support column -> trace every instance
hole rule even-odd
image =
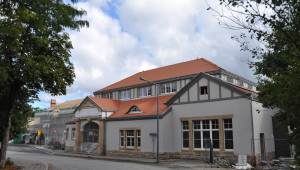
[[[218,119],[219,125],[219,142],[220,152],[224,152],[224,132],[223,119],[221,118]]]
[[[189,128],[189,148],[190,152],[192,152],[194,148],[193,143],[193,121],[192,120],[188,120]]]
[[[77,152],[81,151],[80,150],[81,141],[80,128],[81,121],[78,119],[76,119],[76,131],[75,146],[74,151]]]
[[[100,119],[99,122],[100,126],[99,124],[99,142],[97,150],[97,154],[103,155],[104,151],[104,123],[103,119]]]

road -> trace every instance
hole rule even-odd
[[[109,170],[142,170],[140,169],[147,170],[165,170],[171,168],[156,165],[154,164],[145,164],[124,162],[120,162],[101,160],[87,159],[70,157],[60,156],[54,155],[47,153],[28,147],[25,145],[15,145],[9,144],[7,155],[7,157],[36,161],[43,162],[50,164],[52,170]]]

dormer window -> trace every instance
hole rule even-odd
[[[233,84],[238,84],[238,83],[237,79],[233,79]]]
[[[248,88],[248,84],[247,83],[243,83],[243,86],[246,88]]]
[[[130,90],[124,90],[126,91],[121,91],[120,93],[120,97],[121,101],[123,99],[130,99],[131,95]]]
[[[252,90],[255,91],[256,91],[256,87],[254,86],[252,86]]]
[[[152,91],[151,87],[142,87],[144,88],[140,88],[139,91],[139,97],[143,97],[150,96],[152,95]]]
[[[162,84],[161,87],[161,93],[163,94],[172,93],[177,91],[176,84],[176,82],[173,82],[171,83]]]
[[[225,81],[227,81],[227,76],[223,75],[221,75],[221,79]]]
[[[141,113],[141,111],[137,106],[133,106],[133,108],[132,106],[128,112],[128,114],[137,113]]]

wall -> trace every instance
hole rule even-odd
[[[272,123],[272,118],[278,110],[274,110],[262,107],[262,104],[255,101],[252,102],[252,107],[254,122],[254,128],[255,148],[255,154],[261,154],[260,135],[262,133],[264,134],[265,142],[265,150],[267,155],[266,155],[268,159],[275,157],[275,148],[273,132]]]
[[[73,147],[75,146],[75,139],[72,139],[72,128],[76,128],[76,124],[67,124],[66,126],[66,130],[67,129],[69,130],[65,131],[69,133],[67,134],[66,132],[66,137],[68,134],[68,137],[66,138],[65,147],[65,151],[69,152],[72,151],[73,151]]]

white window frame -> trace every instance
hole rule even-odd
[[[227,81],[227,76],[222,74],[221,77],[222,80]]]
[[[128,114],[141,113],[142,113],[140,109],[136,106],[135,106],[131,107],[131,108],[128,113]]]
[[[76,137],[76,128],[70,128],[72,129],[71,132],[71,139],[75,139]]]
[[[182,131],[182,149],[189,149],[189,145],[188,147],[184,147],[184,140],[183,136],[185,135],[183,135],[185,131],[186,132],[187,132],[189,137],[190,133],[189,135],[189,130],[190,126],[189,128],[189,122],[187,121],[182,121],[181,125],[182,123],[182,129],[181,127]],[[183,122],[187,122],[187,129],[184,129],[185,126]],[[188,137],[188,141],[189,143],[189,139]]]
[[[125,91],[121,91],[120,94],[120,100],[129,99],[131,98],[131,90],[123,90]]]
[[[126,136],[126,148],[134,148],[135,146],[135,130],[125,130]],[[128,135],[128,132],[131,131],[134,133],[132,135]],[[128,143],[129,141],[130,145],[128,147]],[[129,139],[131,140],[128,140]]]
[[[171,83],[166,83],[161,85],[161,94],[163,94],[176,93],[177,91],[177,89],[176,82],[169,82]]]
[[[233,122],[232,118],[229,119],[223,119],[223,123],[224,135],[224,150],[227,151],[233,151],[234,149],[234,141],[232,137],[233,147],[232,149],[226,149],[226,143],[225,145],[226,139],[226,137],[225,132],[228,131],[232,131],[232,136],[233,134]],[[229,127],[230,128],[227,127],[226,129],[225,124],[225,120],[230,120],[231,119],[231,128]]]
[[[244,82],[243,85],[243,87],[248,88],[248,84]]]
[[[254,91],[258,91],[256,89],[256,86],[252,86],[252,90]]]
[[[210,137],[210,141],[213,142],[212,136],[213,138],[213,132],[216,131],[220,133],[219,129],[219,120],[217,119],[213,119],[211,120],[193,120],[193,145],[194,150],[203,150],[208,149],[203,145],[205,145],[204,140],[204,132],[209,132]],[[201,148],[195,148],[195,134],[194,132],[200,132]],[[205,121],[209,121],[209,127],[208,129],[204,129],[203,126],[204,125],[203,122]],[[197,121],[200,121],[200,129],[195,129],[194,123]],[[218,128],[213,128],[212,123],[213,120],[217,120],[218,124],[217,123],[218,127]],[[220,150],[220,139],[218,136],[219,144],[219,148],[214,148],[214,150]]]
[[[145,97],[153,95],[152,94],[152,88],[150,85],[149,87],[145,87],[139,88],[139,97]]]
[[[120,144],[119,142],[120,148],[124,148],[125,146],[125,130],[120,130],[119,134],[120,132]],[[123,144],[122,146],[122,142],[123,140]]]
[[[136,143],[137,141],[137,148],[141,148],[141,130],[136,130],[136,134],[137,138],[136,141],[137,139]]]
[[[233,79],[233,84],[238,84],[238,80],[234,78]]]

